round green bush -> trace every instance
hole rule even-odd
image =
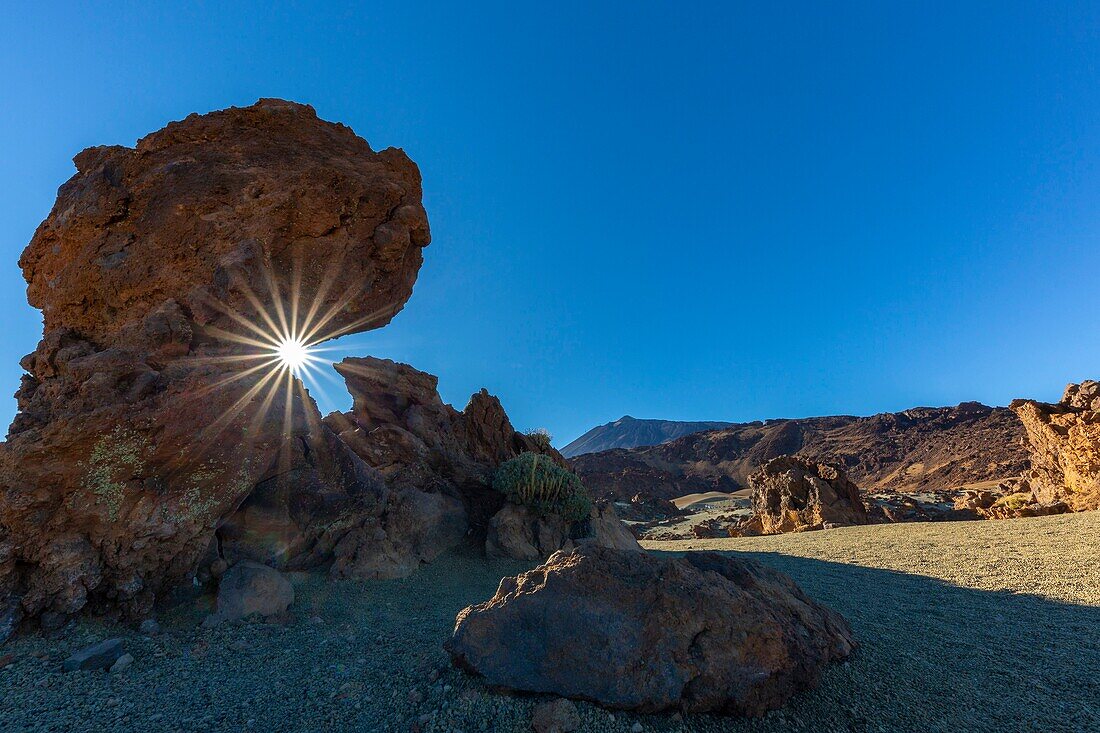
[[[558,465],[548,456],[526,452],[501,464],[493,478],[493,488],[514,503],[530,507],[542,515],[557,515],[568,521],[579,521],[589,517],[592,507],[592,503],[587,491],[577,476]]]

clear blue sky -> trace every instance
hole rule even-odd
[[[1095,3],[888,3],[624,4],[556,3],[438,4],[405,2],[370,11],[321,3],[197,3],[167,11],[137,2],[9,6],[0,35],[0,292],[5,314],[0,332],[0,394],[15,392],[21,371],[16,363],[40,338],[40,318],[27,304],[16,259],[73,169],[70,158],[87,145],[124,144],[185,115],[277,96],[313,104],[322,117],[349,124],[375,147],[402,146],[421,167],[434,239],[411,302],[387,329],[342,340],[349,352],[394,358],[439,375],[443,397],[460,407],[482,385],[501,397],[518,428],[548,427],[561,445],[593,425],[622,416],[736,420],[838,413],[864,414],[973,399],[1000,405],[1019,395],[1055,400],[1066,382],[1100,376],[1100,7]],[[350,401],[337,384],[324,383],[323,410]],[[15,401],[4,399],[0,419],[6,425]]]

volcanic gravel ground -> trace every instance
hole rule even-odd
[[[796,697],[786,708],[754,721],[706,716],[637,716],[578,702],[583,731],[737,731],[1100,731],[1100,512],[1036,519],[858,527],[775,537],[647,543],[650,549],[685,551],[703,549],[744,552],[789,573],[812,595],[848,617],[863,646],[849,662],[829,668],[819,689]],[[290,621],[198,628],[209,601],[191,598],[160,617],[164,632],[148,638],[126,628],[85,621],[49,637],[31,636],[11,641],[0,650],[16,660],[0,672],[0,731],[339,731],[528,731],[532,706],[547,698],[496,694],[449,664],[442,647],[462,606],[490,597],[501,576],[521,571],[530,565],[482,559],[473,548],[435,562],[404,580],[331,583],[317,576],[291,575],[298,595]],[[125,673],[61,672],[63,658],[83,645],[119,635],[136,661]]]

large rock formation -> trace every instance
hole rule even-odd
[[[43,310],[44,334],[38,348],[21,362],[28,372],[17,395],[19,412],[0,451],[0,615],[13,604],[22,615],[48,615],[52,621],[88,608],[141,616],[163,588],[190,577],[205,552],[219,552],[214,529],[226,526],[226,551],[283,565],[329,554],[344,526],[385,512],[388,490],[378,474],[326,429],[305,389],[271,359],[280,338],[293,333],[309,343],[385,325],[408,299],[429,238],[418,169],[400,149],[377,152],[347,127],[320,120],[309,106],[263,99],[251,107],[190,116],[127,147],[93,147],[75,156],[77,173],[59,189],[57,202],[20,258],[31,304]]]
[[[484,677],[489,685],[596,701],[605,706],[651,712],[677,707],[689,712],[718,711],[754,715],[781,706],[792,694],[815,685],[825,664],[848,656],[855,643],[845,619],[809,599],[787,576],[755,562],[703,552],[672,558],[587,545],[570,553],[558,552],[542,566],[516,577],[504,578],[493,599],[460,611],[448,650],[458,664]]]
[[[544,453],[564,467],[564,459],[553,449],[513,428],[498,399],[484,390],[474,394],[462,412],[443,402],[437,391],[437,378],[408,365],[382,359],[347,357],[335,367],[344,378],[354,401],[351,412],[327,415],[325,422],[364,462],[380,471],[394,491],[415,488],[438,492],[460,499],[466,507],[472,527],[483,533],[491,517],[504,505],[504,497],[491,488],[493,471],[500,463],[524,452]]]
[[[570,462],[595,497],[627,501],[637,494],[666,499],[713,491],[731,492],[748,487],[748,478],[769,460],[784,455],[795,455],[816,462],[840,465],[864,491],[923,492],[1018,476],[1029,465],[1022,424],[1008,408],[991,408],[977,403],[963,403],[955,407],[913,409],[868,417],[836,416],[748,423],[689,435],[661,445],[580,455]]]
[[[1010,405],[1026,428],[1031,454],[1031,469],[1026,475],[1035,500],[1040,504],[1050,506],[1064,503],[1073,511],[1100,509],[1100,382],[1086,381],[1080,384],[1069,384],[1060,402],[1054,405],[1027,400],[1016,400]]]
[[[869,518],[858,489],[847,477],[844,471],[835,466],[817,463],[791,456],[783,456],[771,460],[749,479],[752,490],[753,520],[759,524],[759,533],[768,534],[819,529],[829,526],[845,526],[869,523]]]

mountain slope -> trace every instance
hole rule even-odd
[[[624,416],[618,420],[593,428],[561,449],[562,456],[568,457],[618,448],[630,448],[655,445],[701,431],[718,429],[734,425],[734,423],[711,421],[698,421],[692,422],[649,419],[636,419],[629,416]]]
[[[952,488],[971,483],[1017,476],[1029,465],[1022,424],[1008,408],[993,408],[977,403],[963,403],[955,407],[913,409],[868,417],[834,416],[737,424],[726,428],[691,434],[664,444],[586,454],[571,459],[571,464],[595,496],[628,500],[637,493],[670,499],[689,494],[711,491],[731,492],[746,487],[748,476],[769,459],[786,454],[841,464],[859,487],[866,491],[889,490],[903,493]]]

